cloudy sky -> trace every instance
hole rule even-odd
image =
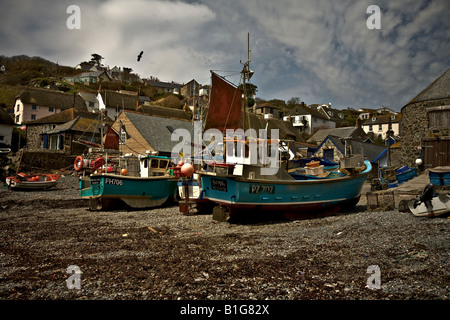
[[[63,65],[75,66],[82,61],[90,60],[92,52],[104,56],[103,64],[111,66],[129,67],[143,78],[154,76],[163,81],[187,82],[194,79],[203,84],[210,84],[210,70],[216,70],[238,84],[241,62],[247,60],[247,33],[250,33],[251,69],[256,72],[251,82],[258,87],[257,96],[265,100],[298,97],[307,104],[330,102],[337,109],[387,106],[397,111],[446,70],[450,65],[449,17],[450,1],[446,0],[276,0],[181,0],[177,1],[161,0],[1,0],[0,55],[10,56],[22,54],[42,57]],[[74,23],[74,12],[66,13],[70,4],[80,7],[80,29],[68,29],[67,21]],[[379,29],[368,29],[367,21],[377,23],[372,11],[366,12],[371,4],[380,7]],[[145,52],[141,61],[137,62],[136,56],[141,50]]]

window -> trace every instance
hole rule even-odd
[[[31,120],[36,120],[36,115],[34,114],[31,115]]]
[[[4,136],[0,136],[0,141],[3,141],[4,140]]]
[[[49,112],[54,112],[54,107],[49,107]]]
[[[58,149],[58,135],[53,135],[51,136],[50,137],[50,145],[49,149],[56,150]]]
[[[37,110],[37,105],[36,104],[32,104],[32,110]]]
[[[330,160],[334,160],[334,149],[324,149],[323,152],[323,157]]]
[[[373,125],[369,125],[369,132],[372,132],[373,130]]]
[[[119,144],[120,144],[124,145],[126,142],[126,135],[127,135],[126,131],[122,130],[120,132],[120,139]]]
[[[382,124],[379,124],[378,127],[378,131],[382,131]]]

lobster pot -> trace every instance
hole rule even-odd
[[[305,171],[307,175],[311,175],[316,176],[322,174],[324,171],[324,165],[319,165],[321,166],[309,167],[305,167]]]

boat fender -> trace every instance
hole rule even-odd
[[[75,171],[80,171],[83,167],[83,158],[81,156],[77,156],[75,159],[74,163],[74,167]]]

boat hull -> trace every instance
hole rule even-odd
[[[119,200],[123,202],[132,208],[149,208],[161,206],[169,200],[175,198],[177,187],[177,179],[167,176],[143,177],[132,177],[113,174],[93,174],[88,177],[80,179],[80,193],[82,198],[91,200],[90,208],[94,210],[103,209],[109,209]]]
[[[440,194],[437,196],[433,197],[429,203],[423,202],[416,206],[414,204],[415,200],[409,201],[408,205],[410,210],[415,216],[422,217],[435,217],[439,216],[444,215],[450,212],[450,196],[447,194]]]
[[[362,188],[371,169],[370,163],[366,161],[366,169],[359,174],[337,178],[306,180],[289,180],[273,181],[253,179],[246,179],[233,176],[223,177],[205,174],[201,176],[201,185],[205,197],[226,209],[230,218],[240,218],[244,216],[275,215],[280,215],[293,220],[325,215],[349,209],[356,205],[360,197]]]
[[[17,176],[11,177],[7,177],[5,180],[6,184],[11,188],[17,190],[45,190],[53,187],[57,184],[59,179],[59,175],[37,175],[36,177],[39,177],[39,180],[34,181],[30,180],[35,176],[27,175],[21,179]]]
[[[180,212],[184,213],[189,215],[193,213],[204,214],[208,214],[212,213],[214,203],[204,196],[200,185],[197,179],[192,180],[186,180],[177,182],[178,190],[178,194],[180,199],[179,204]]]

